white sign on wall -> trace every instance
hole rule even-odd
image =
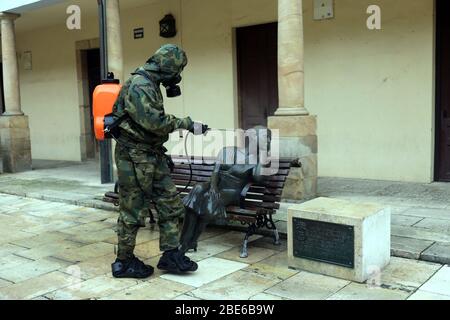
[[[314,20],[318,20],[329,19],[334,18],[334,0],[314,0]]]

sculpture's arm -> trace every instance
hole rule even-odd
[[[221,166],[221,164],[220,163],[216,163],[215,167],[211,176],[210,185],[211,189],[217,192],[219,192],[218,190],[219,178],[219,174]]]
[[[241,209],[245,209],[245,200],[247,196],[247,194],[254,183],[253,182],[249,182],[242,190],[240,196],[240,207]]]
[[[264,182],[266,178],[266,176],[262,174],[263,169],[265,166],[261,164],[258,164],[253,170],[252,180],[256,183],[258,183],[259,184]]]

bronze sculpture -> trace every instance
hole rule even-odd
[[[203,232],[208,224],[217,219],[226,217],[226,207],[232,205],[239,205],[241,192],[250,182],[262,183],[267,173],[263,170],[268,167],[268,158],[265,157],[270,153],[271,133],[269,129],[262,127],[256,127],[252,130],[253,134],[248,135],[248,142],[247,146],[243,148],[231,147],[225,147],[218,155],[210,181],[196,185],[183,200],[186,210],[186,214],[180,241],[182,251],[186,252],[192,249],[197,251],[197,243],[200,236]],[[247,257],[246,248],[244,248],[241,257]]]

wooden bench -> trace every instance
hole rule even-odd
[[[298,159],[280,159],[279,168],[277,174],[267,177],[263,184],[250,183],[243,189],[239,206],[231,206],[227,207],[227,220],[236,221],[248,226],[244,240],[240,256],[244,258],[248,257],[248,241],[251,236],[257,233],[258,229],[265,228],[272,232],[274,240],[274,244],[279,245],[280,241],[279,235],[273,216],[280,207],[281,196],[283,188],[291,167],[302,167]],[[187,163],[185,158],[177,157],[173,157],[175,166],[171,176],[176,185],[181,197],[185,197],[195,184],[209,181],[214,169],[214,159],[210,158],[205,158],[201,161],[194,159],[191,162],[191,166]],[[118,191],[116,185],[116,191],[105,194],[104,201],[111,202],[118,206]],[[155,223],[152,213],[151,215],[151,223]],[[192,169],[192,178],[191,175],[191,167]]]

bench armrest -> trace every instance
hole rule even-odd
[[[240,195],[240,207],[241,209],[245,209],[245,201],[247,194],[249,190],[253,185],[253,183],[251,182],[244,187]]]

